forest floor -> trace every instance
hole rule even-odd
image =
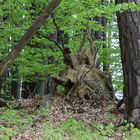
[[[113,140],[132,139],[137,140],[140,136],[140,131],[136,128],[134,128],[132,124],[128,124],[123,118],[123,109],[119,110],[116,109],[115,105],[111,104],[103,104],[101,105],[95,104],[91,106],[87,103],[81,105],[75,104],[76,105],[71,105],[66,102],[60,97],[54,97],[52,105],[50,109],[41,108],[35,109],[32,107],[28,107],[21,109],[13,109],[12,107],[0,108],[0,140]],[[32,100],[25,100],[24,102],[28,104]]]

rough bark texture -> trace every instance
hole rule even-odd
[[[0,78],[8,68],[10,64],[11,65],[12,64],[14,60],[25,46],[30,40],[32,37],[38,30],[45,21],[47,17],[48,18],[51,15],[54,9],[58,6],[61,1],[62,0],[52,0],[48,5],[45,10],[41,13],[33,24],[22,37],[16,45],[15,47],[9,54],[5,59],[0,65]]]
[[[63,96],[68,102],[73,104],[76,103],[80,103],[80,104],[86,101],[90,104],[99,103],[99,104],[103,104],[103,101],[107,101],[108,102],[111,98],[110,93],[113,91],[111,85],[108,78],[104,73],[100,71],[94,66],[95,62],[94,63],[95,60],[91,50],[85,50],[82,48],[78,53],[74,54],[69,54],[70,60],[71,58],[71,64],[73,65],[73,69],[69,63],[68,63],[66,72],[60,77],[50,76],[52,82],[52,80],[57,84],[55,85],[60,85],[64,86]],[[50,85],[50,90],[51,88],[51,82]]]
[[[118,23],[120,37],[120,41],[121,53],[123,67],[124,81],[124,89],[126,110],[127,115],[127,119],[134,123],[137,127],[140,127],[140,12],[135,12],[128,11],[121,13],[117,13]],[[126,2],[135,2],[140,4],[140,1],[136,0],[116,0],[116,4]]]
[[[71,104],[78,104],[89,103],[90,105],[94,105],[98,104],[101,105],[110,101],[111,97],[112,87],[108,77],[102,72],[96,68],[94,66],[95,62],[93,62],[93,55],[91,50],[86,50],[82,49],[80,52],[73,54],[69,54],[70,59],[72,60],[71,63],[74,67],[73,69],[68,63],[66,71],[61,77],[58,77],[49,75],[48,86],[49,90],[50,90],[48,95],[42,96],[43,99],[40,106],[39,104],[38,106],[45,107],[49,107],[51,104],[52,98],[56,91],[56,85],[60,85],[64,86],[64,89],[61,94],[63,98]],[[28,91],[26,89],[32,89],[33,88],[28,87],[32,85],[27,84],[29,85],[22,85],[26,88],[25,90],[26,92],[24,93],[32,93],[32,91]],[[21,107],[21,105],[17,103],[16,107]],[[2,101],[2,106],[4,106],[3,102]],[[29,97],[29,95],[26,96]],[[24,104],[23,102],[22,105]]]

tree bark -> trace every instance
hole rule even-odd
[[[0,78],[8,68],[13,62],[18,55],[29,41],[30,41],[32,37],[38,30],[45,21],[52,13],[54,9],[58,6],[61,1],[62,0],[52,0],[45,9],[38,17],[36,20],[33,24],[22,37],[16,45],[15,47],[8,55],[0,65]]]
[[[54,95],[56,91],[55,89],[57,85],[61,85],[65,87],[64,91],[63,92],[63,93],[65,96],[74,85],[74,82],[73,82],[69,79],[66,80],[59,77],[58,77],[51,75],[50,75],[49,79],[47,85],[48,83],[48,89],[49,89],[48,93],[52,95]]]
[[[132,122],[138,127],[140,128],[140,12],[136,12],[126,11],[122,13],[119,13],[118,11],[117,15],[119,31],[120,39],[121,56],[123,68],[124,80],[124,86],[125,102],[127,119]],[[116,4],[117,4],[125,2],[129,2],[129,0],[116,0]],[[135,2],[140,4],[137,0],[131,0],[131,2]]]
[[[108,74],[109,70],[109,64],[107,62],[103,61],[103,71]],[[102,17],[102,25],[105,29],[107,25],[107,18],[106,17]],[[107,39],[107,33],[105,32],[103,32],[103,39],[101,40],[106,41]],[[103,45],[103,49],[104,49],[108,48],[107,44],[104,43]],[[107,59],[109,57],[107,53],[106,54]]]
[[[37,92],[37,83],[35,82],[30,82],[24,81],[22,84],[22,98],[26,99],[31,98],[33,98],[34,97],[36,92]]]

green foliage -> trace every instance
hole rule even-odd
[[[116,22],[115,12],[136,11],[140,11],[140,6],[137,4],[132,2],[115,5],[115,2],[109,3],[108,1],[104,1],[104,3],[99,2],[99,0],[72,0],[74,1],[67,0],[63,0],[58,8],[54,11],[53,16],[51,16],[22,51],[10,69],[12,74],[7,79],[6,83],[8,86],[9,81],[21,79],[24,81],[31,81],[46,80],[46,74],[58,75],[60,71],[65,70],[66,66],[63,61],[63,55],[55,42],[56,41],[61,48],[68,47],[71,49],[72,53],[77,52],[82,42],[85,31],[99,32],[104,33],[107,35],[105,40],[101,39],[99,40],[94,37],[94,41],[98,49],[100,66],[102,67],[104,62],[110,65],[109,75],[110,73],[113,78],[113,82],[115,89],[121,91],[123,86],[122,69],[120,57],[120,52],[118,38],[118,32]],[[5,0],[0,2],[1,6],[0,11],[0,32],[1,30],[0,39],[0,62],[4,60],[6,56],[14,47],[20,38],[26,31],[49,1],[49,0]],[[116,132],[123,134],[125,134],[124,139],[132,139],[137,140],[140,136],[140,131],[131,124],[122,125],[117,128],[111,123],[107,125],[99,124],[101,123],[94,124],[92,129],[81,122],[74,119],[71,119],[64,122],[61,122],[59,126],[55,128],[51,127],[47,122],[44,133],[45,133],[42,139],[58,140],[67,139],[87,140],[98,139],[103,140],[108,139],[109,136],[113,138]],[[48,114],[49,110],[43,109],[36,111],[34,114],[30,115],[24,112],[15,110],[11,108],[0,108],[0,122],[2,122],[0,126],[0,139],[8,140],[10,136],[15,135],[31,127],[33,120],[37,119]],[[107,24],[105,27],[94,19],[97,17],[105,17],[107,20]],[[84,48],[88,49],[91,47],[86,36],[84,44]],[[58,27],[59,29],[61,33],[61,37],[55,37],[58,35]],[[62,87],[57,87],[59,92],[62,92]],[[54,23],[53,18],[58,26],[57,28]],[[108,47],[103,48],[103,44]],[[110,115],[110,120],[114,117]],[[2,89],[2,93],[6,92]],[[44,36],[40,35],[39,33],[43,34]]]
[[[33,123],[33,121],[42,117],[42,116],[46,116],[49,112],[49,110],[47,109],[41,108],[43,109],[36,110],[33,114],[29,114],[22,110],[17,110],[7,107],[9,108],[0,108],[0,139],[3,140],[9,140],[10,137],[15,135],[21,133],[26,130],[31,129],[31,127]]]
[[[57,126],[51,126],[53,125],[45,121],[44,128],[44,134],[40,139],[40,140],[44,140],[48,139],[53,140],[59,140],[63,139],[64,140],[69,139],[74,140],[72,139],[81,140],[94,140],[92,139],[101,140],[107,140],[110,138],[114,139],[113,138],[117,137],[117,134],[122,135],[124,140],[131,140],[129,139],[139,140],[140,135],[140,131],[137,127],[136,129],[133,124],[129,123],[128,124],[126,120],[122,120],[119,127],[118,125],[117,128],[115,125],[111,123],[106,125],[103,124],[98,122],[94,122],[90,125],[87,125],[82,122],[77,120],[73,118],[67,120],[62,122]],[[11,137],[15,135],[23,132],[26,130],[34,129],[32,126],[34,121],[44,117],[44,116],[48,115],[48,113],[52,110],[44,109],[44,108],[37,110],[32,114],[28,114],[25,110],[17,110],[10,108],[1,108],[0,111],[0,139],[4,140],[8,140]],[[112,114],[111,113],[108,117],[112,119],[116,117]]]
[[[49,124],[46,124],[46,126],[45,130],[44,135],[41,139],[42,140],[48,139],[53,140],[58,140],[65,139],[63,140],[69,139],[74,140],[72,139],[81,140],[90,140],[94,139],[99,140],[107,140],[110,138],[112,138],[113,139],[118,137],[117,134],[122,135],[122,137],[124,140],[135,139],[137,140],[139,138],[140,134],[140,130],[134,127],[132,124],[126,123],[126,125],[118,126],[117,130],[115,125],[111,123],[107,125],[104,125],[100,123],[93,124],[93,129],[92,129],[88,126],[77,120],[73,119],[70,119],[61,123],[60,124],[57,128],[50,127]],[[126,121],[124,119],[122,123]]]
[[[9,140],[9,136],[10,137],[14,135],[17,134],[16,130],[12,130],[11,128],[6,128],[1,125],[0,124],[0,138],[2,140]],[[3,134],[1,134],[1,133],[5,133]]]
[[[115,12],[123,12],[127,10],[134,10],[132,11],[140,10],[140,6],[132,2],[115,5],[114,2],[110,3],[106,1],[103,3],[101,3],[97,0],[92,1],[90,0],[73,0],[72,2],[68,0],[63,0],[60,5],[55,11],[53,15],[59,28],[62,33],[61,35],[63,40],[65,40],[65,35],[67,35],[69,39],[68,43],[62,44],[62,40],[59,40],[58,44],[62,47],[69,47],[73,52],[77,51],[80,46],[83,36],[84,30],[90,30],[94,32],[100,31],[101,32],[111,33],[118,32],[116,28],[111,26],[115,23],[114,16]],[[16,60],[11,68],[12,70],[17,72],[18,74],[9,78],[11,78],[11,80],[20,79],[24,81],[31,81],[42,80],[46,78],[46,74],[53,74],[58,75],[60,71],[64,70],[65,66],[63,62],[63,57],[62,53],[58,48],[55,43],[40,35],[36,34],[20,55]],[[0,44],[1,48],[0,55],[0,61],[4,60],[6,56],[20,38],[33,22],[35,19],[46,5],[49,2],[45,0],[10,0],[6,0],[1,3],[0,16],[0,30],[1,32],[0,37],[1,39]],[[101,47],[99,52],[100,56],[100,63],[105,62],[109,64],[111,69],[109,73],[113,73],[113,74],[114,78],[113,82],[115,86],[116,90],[121,90],[122,86],[121,87],[122,83],[117,81],[122,81],[122,75],[119,76],[114,73],[122,73],[120,70],[120,63],[119,48],[112,48],[104,49]],[[39,31],[48,37],[51,35],[56,35],[57,31],[51,16],[47,21],[41,28]],[[95,42],[97,47],[102,46],[104,44],[111,44],[112,40],[117,40],[117,38],[113,39],[113,36],[111,36],[104,41],[98,40]],[[95,20],[95,17],[103,17],[103,16],[107,18],[109,24],[105,28],[99,23]],[[87,39],[86,38],[84,48],[88,48],[90,47]],[[54,62],[48,63],[50,57],[53,57]],[[57,41],[55,37],[54,40]]]
[[[70,120],[65,121],[60,124],[56,129],[53,128],[48,126],[48,124],[46,125],[45,134],[42,139],[43,140],[47,139],[54,140],[59,140],[63,139],[64,140],[69,139],[73,140],[71,139],[84,140],[89,140],[96,139],[100,136],[99,135],[95,133],[95,134],[85,125],[78,121],[74,119],[70,119]]]
[[[140,9],[140,5],[133,2],[129,2],[127,3],[123,3],[115,5],[114,3],[110,3],[109,5],[105,6],[104,7],[104,12],[105,14],[110,16],[111,14],[117,12],[122,12],[120,13],[127,11],[139,11]]]
[[[38,119],[40,116],[46,116],[51,110],[44,108],[39,108],[41,109],[37,110],[36,111],[34,114]]]

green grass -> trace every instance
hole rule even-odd
[[[74,119],[70,119],[66,121],[61,123],[60,124],[57,128],[50,127],[49,125],[46,125],[46,128],[44,133],[45,133],[41,140],[47,140],[45,139],[54,140],[92,140],[94,139],[107,140],[107,137],[103,136],[100,135],[97,131],[93,132],[90,128],[81,122]]]
[[[17,134],[29,129],[31,129],[31,128],[33,121],[34,120],[40,118],[42,116],[43,116],[47,115],[49,111],[47,110],[49,109],[41,109],[36,111],[32,114],[29,114],[25,112],[22,110],[18,110],[10,108],[0,108],[0,140],[9,140],[10,137]]]
[[[140,138],[140,130],[136,128],[131,124],[126,123],[126,125],[120,126],[116,128],[112,123],[108,124],[109,125],[104,125],[98,122],[94,123],[96,122],[90,123],[94,125],[90,126],[87,125],[82,122],[75,119],[68,119],[68,120],[61,122],[60,123],[60,124],[56,126],[52,126],[49,122],[45,122],[44,134],[40,140],[109,140],[109,137],[114,138],[115,138],[116,133],[123,134],[123,140],[139,140]],[[43,116],[46,116],[49,112],[51,110],[46,109],[42,109],[36,110],[33,114],[29,114],[24,110],[17,110],[10,108],[0,108],[0,140],[8,140],[13,136],[20,133],[24,132],[26,130],[34,129],[32,126],[34,120],[39,119]],[[110,115],[109,118],[113,118],[116,116]],[[123,120],[122,124],[126,122],[127,121]]]
[[[114,125],[111,123],[107,125],[104,125],[99,123],[95,124],[93,129],[91,131],[91,128],[83,123],[77,120],[73,119],[69,119],[69,120],[63,122],[59,124],[56,128],[54,127],[50,127],[50,125],[48,124],[46,124],[46,127],[44,131],[44,136],[39,140],[108,140],[112,138],[119,137],[114,135],[116,135],[116,133],[122,134],[123,136],[123,140],[139,140],[140,138],[140,130],[136,128],[131,124],[126,124],[125,126],[121,126],[116,129]]]

